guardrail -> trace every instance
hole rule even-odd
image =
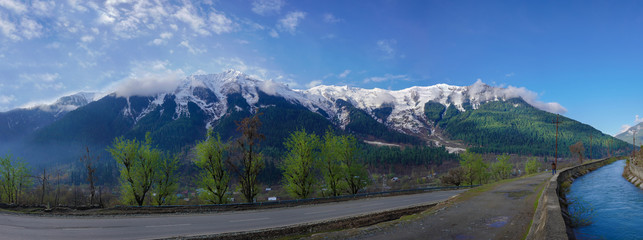
[[[365,193],[360,193],[353,195],[346,195],[329,197],[315,198],[271,201],[250,203],[213,204],[187,205],[163,205],[159,206],[153,205],[138,206],[124,205],[118,205],[113,208],[118,209],[162,209],[185,208],[191,208],[206,209],[210,208],[233,209],[240,209],[265,206],[277,206],[282,205],[286,206],[320,202],[329,202],[340,201],[348,199],[361,198],[386,195],[395,195],[416,192],[422,192],[446,190],[478,187],[479,185],[468,185],[466,186],[433,187],[389,191]]]

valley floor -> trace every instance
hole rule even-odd
[[[380,239],[384,240],[399,239],[522,239],[528,231],[535,209],[535,203],[543,186],[545,181],[551,177],[551,173],[543,173],[536,175],[502,182],[480,187],[463,194],[456,198],[423,213],[391,222],[378,224],[373,226],[335,232],[314,234],[309,239]]]

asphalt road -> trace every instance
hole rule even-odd
[[[401,208],[421,204],[444,201],[466,190],[450,190],[408,195],[362,199],[342,202],[284,208],[204,214],[190,214],[137,216],[101,217],[46,217],[6,214],[0,214],[0,239],[90,239],[94,240],[103,239],[151,239],[182,236],[193,236],[264,229],[345,217],[383,210]]]

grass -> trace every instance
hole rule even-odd
[[[547,181],[544,181],[535,188],[535,192],[536,190],[538,193],[536,197],[536,199],[534,203],[533,210],[534,214],[536,212],[539,202],[540,198],[541,198],[545,188]],[[529,224],[529,226],[522,239],[524,240],[526,239],[528,234],[531,229],[531,227],[533,224],[533,216]]]

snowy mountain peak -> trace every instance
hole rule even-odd
[[[292,90],[285,84],[270,80],[260,80],[236,70],[231,69],[220,73],[188,76],[180,80],[172,90],[158,93],[150,97],[149,105],[141,111],[132,111],[129,103],[123,110],[123,114],[137,121],[162,106],[167,101],[173,101],[176,107],[172,114],[173,119],[191,115],[188,104],[193,103],[207,115],[207,127],[225,116],[229,109],[243,109],[242,106],[230,105],[227,98],[233,94],[238,94],[242,97],[253,112],[265,106],[259,105],[261,93],[281,97],[294,104],[303,106],[313,112],[324,112],[327,118],[342,127],[351,122],[349,118],[351,109],[345,102],[368,114],[376,120],[398,131],[410,133],[420,133],[432,126],[424,112],[425,105],[429,102],[436,102],[448,107],[453,106],[461,111],[471,108],[476,109],[482,104],[489,101],[498,101],[520,97],[533,106],[541,109],[553,106],[565,109],[555,103],[543,103],[535,100],[536,94],[525,89],[512,87],[505,88],[493,87],[478,81],[470,86],[455,86],[442,83],[431,86],[416,86],[399,90],[389,90],[377,88],[369,89],[347,86],[320,85],[306,90]],[[59,99],[54,105],[49,106],[49,110],[62,112],[72,110],[93,100],[94,93],[81,93]],[[389,113],[384,115],[375,113],[382,111]]]
[[[37,108],[41,110],[47,112],[53,112],[55,117],[58,117],[63,114],[74,110],[87,104],[95,100],[95,97],[98,96],[96,92],[80,92],[75,94],[61,97],[54,102],[49,104],[43,104],[34,106],[31,108]]]

